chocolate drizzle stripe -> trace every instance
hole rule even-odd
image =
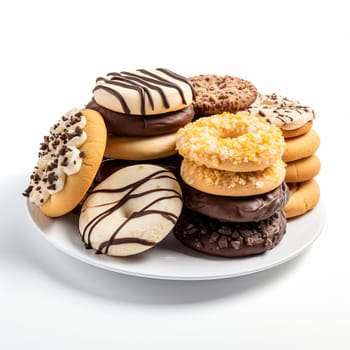
[[[128,74],[127,78],[123,77],[131,83],[136,84],[136,82],[143,84],[145,86],[137,85],[144,89],[149,99],[149,101],[153,110],[154,110],[154,101],[150,92],[149,89],[155,90],[156,91],[160,94],[163,104],[164,107],[169,108],[169,102],[164,92],[159,86],[151,84],[144,79],[138,75],[132,73],[122,72],[124,74]],[[109,73],[108,75],[112,75],[114,77],[110,80],[115,80],[118,74],[120,75],[120,73]]]
[[[153,110],[154,108],[154,102],[151,94],[149,90],[148,89],[144,89],[144,86],[143,85],[150,87],[151,89],[160,90],[160,88],[152,86],[153,85],[149,84],[148,85],[138,79],[133,79],[135,80],[131,82],[130,79],[124,77],[119,73],[109,73],[109,75],[113,75],[113,76],[110,80],[110,81],[114,81],[118,80],[128,82],[129,84],[133,83],[132,84],[142,89],[143,93],[147,95],[149,101],[152,108]],[[139,83],[144,84],[142,85]]]
[[[130,114],[130,110],[125,100],[121,94],[115,90],[111,88],[104,86],[98,85],[93,89],[93,93],[94,92],[99,89],[105,90],[118,99],[119,103],[120,102],[123,109],[124,113],[129,114]]]
[[[159,170],[135,182],[121,188],[109,189],[101,189],[95,190],[91,193],[118,193],[128,191],[124,196],[117,201],[115,205],[101,213],[91,220],[85,227],[82,233],[82,239],[86,244],[86,248],[91,248],[91,236],[94,229],[102,220],[110,215],[124,205],[128,200],[135,198],[154,192],[166,191],[176,193],[172,195],[160,197],[144,207],[139,211],[132,213],[114,232],[111,237],[103,247],[100,246],[97,252],[101,252],[101,249],[106,248],[105,252],[108,253],[109,246],[113,244],[113,241],[118,233],[131,219],[142,216],[156,213],[175,224],[177,219],[177,215],[165,211],[151,210],[145,210],[154,204],[162,200],[173,198],[178,198],[182,200],[181,194],[175,190],[170,188],[161,188],[145,191],[141,193],[132,194],[135,190],[148,181],[154,179],[169,178],[175,181],[177,180],[173,177],[168,175],[163,175],[169,171],[165,170]],[[86,234],[88,235],[86,243]]]
[[[185,83],[190,86],[192,93],[192,98],[195,99],[196,94],[192,84],[189,79],[186,78],[182,76],[167,69],[162,68],[158,68],[156,69],[160,71],[165,74],[166,74],[171,77]]]
[[[168,109],[170,106],[167,96],[162,88],[165,87],[176,89],[180,96],[183,104],[187,104],[182,88],[177,84],[170,80],[144,69],[141,69],[137,71],[143,74],[139,74],[125,71],[118,73],[113,72],[106,75],[112,79],[101,78],[97,78],[96,82],[103,80],[104,83],[138,91],[140,98],[140,109],[141,115],[145,115],[145,97],[147,97],[153,111],[154,109],[154,102],[150,90],[154,90],[158,92],[162,100],[163,106]],[[117,98],[122,105],[123,111],[126,115],[131,113],[124,98],[121,94],[111,87],[97,85],[93,91],[99,88],[103,88]],[[177,74],[165,69],[159,68],[157,70],[173,79],[186,83],[191,89],[193,97],[194,93],[193,87],[189,80]],[[116,92],[113,95],[112,91]]]
[[[182,90],[181,87],[174,83],[166,79],[161,77],[158,75],[148,71],[144,69],[139,69],[138,71],[155,79],[155,80],[144,77],[143,78],[144,80],[152,82],[152,81],[161,85],[168,87],[173,88],[177,90],[182,100],[183,105],[184,104],[188,104],[187,103]]]
[[[136,90],[139,94],[141,102],[141,114],[144,115],[145,113],[145,94],[147,94],[148,98],[151,99],[150,92],[137,84],[130,84],[128,80],[122,77],[118,78],[119,77],[114,77],[114,79],[108,79],[101,77],[97,79],[97,81],[101,81],[101,79],[104,83],[119,86],[127,89],[131,89]],[[128,83],[124,83],[115,81],[116,79],[120,80],[124,82],[126,81]],[[153,101],[152,99],[152,103],[153,105]]]
[[[126,203],[130,198],[130,194],[143,184],[154,177],[156,179],[161,176],[156,176],[167,171],[165,170],[161,170],[149,175],[146,177],[128,185],[121,188],[109,189],[102,189],[94,190],[90,193],[118,193],[123,192],[129,189],[131,190],[123,196],[117,203],[116,205],[106,211],[101,213],[89,222],[84,228],[82,238],[85,243],[85,235],[88,231],[88,239],[86,243],[88,248],[92,247],[91,246],[91,241],[90,239],[92,232],[96,225],[106,217]],[[168,176],[168,177],[173,179],[172,177]]]
[[[102,192],[106,193],[123,192],[130,188],[135,189],[147,181],[153,179],[151,178],[156,179],[169,178],[175,180],[176,180],[176,178],[168,175],[155,176],[161,173],[168,172],[167,170],[162,170],[148,176],[133,183],[120,188],[108,189],[95,189],[90,193],[95,193]]]
[[[121,238],[113,239],[112,241],[112,245],[127,244],[134,243],[148,246],[152,246],[156,243],[155,242],[144,240],[145,239],[135,238],[130,237],[128,238]],[[100,251],[96,252],[97,254],[102,253],[102,249],[105,248],[106,244],[108,244],[108,241],[104,242],[100,245]]]
[[[165,197],[162,197],[158,198],[140,210],[135,212],[126,219],[114,232],[108,241],[102,242],[97,250],[97,253],[101,253],[103,248],[105,247],[105,254],[107,254],[108,250],[116,236],[121,230],[121,229],[125,226],[133,219],[152,214],[158,214],[162,216],[174,224],[176,223],[178,217],[174,214],[169,212],[157,210],[145,210],[148,208],[158,202],[167,199],[176,198],[180,198],[177,196],[169,196]]]

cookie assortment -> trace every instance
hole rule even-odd
[[[259,254],[275,247],[286,233],[287,219],[304,214],[316,206],[319,199],[319,187],[314,178],[320,170],[320,162],[315,154],[320,142],[319,135],[311,128],[316,114],[311,108],[275,94],[261,94],[250,81],[231,76],[201,75],[188,78],[163,68],[149,70],[141,69],[131,72],[113,72],[97,79],[90,102],[83,108],[70,110],[52,127],[40,146],[38,161],[31,176],[29,185],[23,194],[47,216],[56,217],[72,212],[79,215],[79,230],[86,249],[113,256],[125,256],[138,254],[153,247],[172,232],[185,246],[205,254],[227,257],[235,257]]]
[[[320,197],[320,192],[319,187],[314,177],[318,175],[321,166],[320,161],[315,153],[320,145],[320,138],[318,134],[312,127],[315,116],[315,111],[308,106],[303,105],[296,101],[280,96],[275,93],[265,94],[260,93],[254,103],[246,109],[251,114],[265,118],[268,122],[276,125],[281,128],[286,142],[286,147],[284,151],[282,159],[287,163],[285,180],[290,188],[291,197],[286,207],[284,208],[287,218],[299,216],[304,214],[316,206]]]

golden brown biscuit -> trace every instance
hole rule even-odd
[[[309,132],[303,135],[285,140],[286,142],[286,147],[283,153],[282,159],[286,162],[291,162],[300,159],[308,157],[314,154],[318,148],[320,144],[320,138],[317,132],[312,129]]]
[[[39,155],[37,164],[30,178],[30,184],[23,194],[28,197],[30,202],[38,206],[44,214],[51,217],[55,217],[63,215],[74,209],[83,198],[91,185],[102,160],[106,142],[107,134],[105,125],[102,117],[98,112],[87,109],[82,110],[72,109],[63,116],[50,130],[50,134],[44,137],[44,141],[40,145]]]
[[[285,182],[292,183],[307,181],[313,178],[319,173],[321,165],[319,159],[316,155],[312,155],[312,156],[291,162],[287,163]]]
[[[287,204],[284,208],[285,213],[287,218],[291,218],[299,216],[305,214],[316,206],[320,198],[320,189],[318,183],[313,179],[308,181],[299,183],[288,184],[290,192],[290,198]]]
[[[284,181],[285,173],[285,166],[283,161],[278,161],[272,166],[261,171],[251,172],[232,172],[221,170],[208,168],[202,165],[199,165],[184,158],[181,165],[181,176],[185,183],[199,191],[215,195],[224,196],[235,196],[239,197],[244,196],[248,196],[260,194],[268,192],[278,187]]]
[[[284,138],[291,138],[303,135],[307,133],[312,128],[313,122],[311,121],[309,121],[299,128],[292,130],[281,129],[283,134]]]
[[[126,137],[108,136],[105,153],[105,157],[116,159],[131,160],[149,160],[163,158],[176,154],[175,144],[176,142],[176,133],[150,137]]]

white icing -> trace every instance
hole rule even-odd
[[[184,108],[192,103],[193,96],[191,86],[189,80],[187,83],[172,76],[158,69],[147,70],[150,74],[154,74],[156,77],[147,74],[139,70],[131,72],[109,73],[105,78],[101,77],[97,79],[94,91],[94,98],[99,105],[116,112],[135,115],[139,115],[143,114],[141,110],[142,98],[144,98],[144,115],[150,115],[166,113]],[[161,91],[169,102],[169,107],[165,107]],[[173,87],[164,85],[164,82],[176,85],[180,91]],[[129,110],[127,113],[123,106],[122,99]],[[185,101],[181,98],[181,92],[184,97]],[[124,79],[116,81],[116,78]],[[153,88],[148,87],[152,84]],[[154,102],[152,107],[151,100]],[[152,81],[146,80],[151,78]],[[141,89],[139,92],[136,88]],[[144,91],[148,90],[148,94]]]
[[[294,130],[300,128],[309,121],[312,121],[315,117],[315,113],[313,109],[307,106],[303,106],[297,101],[293,101],[281,96],[277,95],[274,93],[266,94],[268,93],[260,93],[254,103],[247,109],[251,115],[266,118],[271,123],[276,125],[284,130]]]
[[[79,149],[86,140],[87,136],[83,129],[86,125],[86,118],[76,109],[72,109],[65,114],[57,123],[50,128],[50,135],[45,137],[40,149],[38,162],[32,174],[29,186],[27,193],[31,202],[39,206],[45,203],[50,196],[63,190],[67,176],[75,174],[79,172],[81,167],[83,155]]]

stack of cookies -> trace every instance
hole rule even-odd
[[[314,178],[320,171],[320,161],[315,153],[320,144],[320,140],[319,136],[312,126],[315,115],[314,110],[307,106],[301,105],[298,101],[294,101],[278,95],[274,93],[268,94],[264,94],[260,93],[255,101],[247,110],[250,114],[266,118],[267,121],[281,128],[286,143],[286,147],[282,158],[287,164],[285,180],[287,183],[291,193],[291,197],[284,210],[288,218],[299,216],[304,214],[316,206],[320,197],[320,192],[318,184]]]
[[[177,130],[192,120],[194,116],[194,109],[192,105],[194,94],[192,86],[188,79],[167,69],[160,68],[151,70],[141,69],[131,72],[108,73],[106,77],[97,78],[92,100],[88,103],[87,108],[97,110],[104,119],[108,134],[104,163],[108,162],[108,168],[114,170],[120,167],[146,161],[170,159],[176,154],[175,141]],[[107,159],[117,159],[112,164]]]
[[[175,236],[185,245],[198,251],[212,255],[231,257],[258,254],[274,247],[279,243],[286,229],[286,220],[283,210],[289,196],[288,188],[284,182],[285,168],[281,158],[284,147],[284,141],[280,129],[259,118],[248,115],[225,113],[198,119],[178,131],[177,148],[183,159],[181,166],[181,176],[183,181],[184,209],[175,228]]]

